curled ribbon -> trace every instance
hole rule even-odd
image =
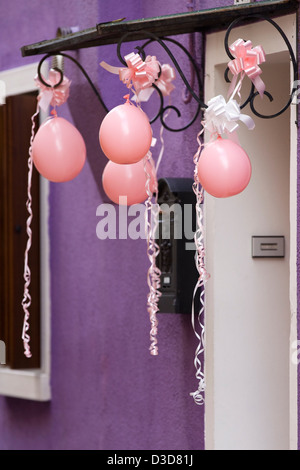
[[[148,197],[145,203],[145,230],[147,242],[147,253],[150,264],[147,275],[147,280],[149,289],[149,293],[147,299],[148,311],[150,318],[151,329],[150,330],[150,354],[154,356],[158,355],[157,335],[158,331],[158,323],[157,314],[159,310],[158,303],[161,295],[160,290],[160,279],[161,273],[156,264],[156,260],[159,253],[159,247],[156,241],[156,234],[159,222],[159,206],[157,202],[158,197],[156,172],[154,162],[150,151],[144,158],[144,167],[146,178],[146,190]],[[151,192],[150,183],[153,176],[155,176],[155,195]],[[151,171],[147,167],[148,161],[150,163]]]
[[[54,107],[59,106],[65,103],[69,96],[69,91],[71,82],[68,78],[64,76],[62,83],[57,87],[53,88],[59,81],[61,76],[59,72],[53,69],[51,69],[47,80],[43,79],[52,87],[45,86],[39,79],[37,75],[34,80],[36,84],[40,89],[41,91],[38,98],[39,104],[42,110],[46,111],[49,106],[50,105]]]
[[[28,173],[27,196],[27,200],[26,205],[28,213],[28,217],[26,223],[26,232],[28,237],[24,257],[24,291],[22,303],[22,307],[24,312],[24,319],[23,323],[22,336],[24,347],[24,353],[27,358],[31,358],[32,356],[30,345],[30,337],[28,332],[30,327],[29,323],[30,315],[29,309],[32,301],[30,293],[31,275],[31,271],[29,265],[29,255],[32,244],[32,232],[31,225],[33,217],[32,204],[32,196],[31,192],[33,168],[32,148],[35,132],[35,119],[39,113],[38,104],[36,111],[31,118],[32,125],[28,161]]]
[[[229,49],[231,53],[235,58],[228,63],[228,67],[234,76],[229,91],[229,95],[233,92],[237,81],[238,75],[243,72],[250,78],[262,98],[265,90],[265,85],[260,76],[262,72],[259,65],[266,61],[265,53],[261,45],[253,48],[250,40],[246,41],[239,39],[231,45]]]
[[[209,132],[221,134],[234,132],[238,128],[239,124],[238,121],[242,121],[247,126],[249,130],[253,130],[255,126],[253,119],[249,116],[241,113],[238,103],[232,99],[227,102],[222,95],[218,95],[210,100],[208,103],[208,107],[205,112],[205,117],[204,126]]]
[[[194,364],[196,371],[196,378],[198,382],[198,389],[194,392],[190,393],[197,405],[203,405],[205,402],[205,397],[206,381],[202,361],[202,357],[205,352],[205,286],[211,275],[206,270],[205,256],[206,258],[205,249],[204,218],[203,204],[204,200],[204,190],[200,186],[197,167],[203,146],[201,139],[204,129],[202,129],[197,136],[198,149],[193,159],[194,163],[194,181],[193,188],[196,198],[196,215],[197,227],[194,239],[196,248],[195,261],[197,270],[199,274],[198,280],[194,289],[192,305],[192,324],[195,335],[198,341],[198,345],[195,353]],[[200,332],[197,327],[195,320],[196,315],[195,306],[195,300],[200,289],[200,310],[198,313],[197,321]]]

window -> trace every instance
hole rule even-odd
[[[22,339],[23,311],[21,304],[24,285],[23,275],[24,253],[27,240],[26,229],[27,212],[26,207],[28,149],[31,129],[31,116],[35,113],[37,93],[33,79],[37,69],[37,64],[23,67],[0,73],[0,78],[6,85],[6,104],[0,107],[0,268],[1,275],[0,290],[0,339],[6,342],[6,366],[0,366],[0,394],[42,401],[50,400],[50,316],[49,283],[48,198],[48,183],[34,171],[32,191],[34,217],[32,222],[33,242],[29,259],[32,276],[30,291],[32,298],[30,325],[31,348],[33,356],[30,360],[24,356]]]
[[[26,222],[28,216],[25,202],[27,198],[27,172],[28,144],[31,132],[31,116],[35,113],[37,93],[27,93],[8,97],[5,104],[0,109],[0,260],[1,283],[0,288],[0,339],[6,343],[6,363],[13,369],[28,369],[40,367],[40,291],[39,287],[40,269],[39,242],[39,177],[37,172],[34,168],[32,183],[32,207],[34,216],[31,225],[33,237],[33,241],[29,256],[29,261],[31,272],[31,279],[30,292],[32,299],[30,310],[31,315],[30,330],[32,358],[28,359],[24,356],[21,338],[23,321],[23,310],[21,304],[24,286],[23,271],[23,258],[27,241]]]

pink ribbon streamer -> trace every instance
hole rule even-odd
[[[68,78],[64,76],[62,83],[58,87],[54,87],[59,81],[61,77],[60,72],[59,72],[51,68],[47,81],[43,78],[45,82],[52,86],[50,88],[46,86],[39,80],[37,75],[34,80],[36,84],[40,89],[40,93],[38,99],[39,105],[43,111],[46,111],[50,104],[52,107],[60,106],[66,102],[69,96],[69,91],[71,82]]]
[[[175,80],[176,76],[175,69],[168,64],[163,64],[161,67],[161,74],[156,83],[155,83],[158,88],[159,88],[163,95],[164,96],[169,96],[171,93],[175,88],[175,87],[172,82]]]
[[[241,82],[246,74],[250,78],[262,98],[265,90],[265,85],[260,76],[262,72],[259,65],[266,61],[265,53],[261,45],[253,48],[250,40],[246,41],[239,39],[229,47],[231,53],[235,58],[228,63],[228,67],[234,76],[229,90],[229,94],[232,94],[235,88],[239,74],[241,73]]]
[[[29,265],[29,254],[32,243],[32,236],[31,223],[33,218],[31,189],[32,183],[33,162],[32,157],[32,148],[35,132],[35,119],[39,112],[39,105],[38,103],[36,112],[31,119],[32,123],[30,145],[29,149],[28,168],[27,204],[26,202],[27,211],[29,215],[26,222],[26,230],[28,237],[27,243],[24,256],[24,291],[22,303],[24,314],[24,318],[22,334],[22,338],[24,346],[24,353],[27,358],[31,358],[32,356],[30,348],[30,337],[28,333],[30,327],[29,322],[30,314],[29,309],[31,305],[31,296],[29,290],[31,282],[31,271]]]
[[[151,176],[149,172],[147,162],[149,162],[152,168],[152,173],[156,175],[155,168],[151,153],[149,151],[144,158],[144,167],[147,178],[146,187],[148,198],[145,203],[146,210],[145,213],[145,228],[147,244],[147,253],[150,263],[147,275],[147,281],[149,289],[148,299],[148,311],[150,319],[151,328],[150,333],[150,354],[154,356],[158,355],[157,337],[158,329],[158,325],[157,314],[159,310],[158,303],[161,295],[160,288],[160,279],[161,273],[156,264],[156,260],[159,253],[159,247],[156,242],[155,236],[158,226],[159,206],[157,203],[157,186],[155,189],[155,199],[152,203],[153,194],[150,188]]]

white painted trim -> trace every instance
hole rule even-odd
[[[37,63],[34,64],[27,65],[20,67],[0,72],[0,79],[5,82],[6,86],[6,96],[11,96],[21,94],[28,92],[37,91],[34,82],[34,78],[37,72]]]
[[[291,106],[291,127],[290,166],[290,307],[291,311],[290,340],[291,348],[297,339],[297,138],[298,130],[295,124],[297,117],[297,106]],[[213,339],[214,321],[213,287],[212,282],[208,281],[206,289],[206,302],[209,298],[210,311],[206,318],[206,360],[205,364],[206,382],[205,437],[207,450],[215,450],[215,428],[214,374],[215,348]],[[211,34],[207,38],[206,65],[205,90],[206,102],[217,94],[215,88],[215,79],[217,65],[224,65],[227,55],[224,60],[224,51],[220,49],[219,45],[221,41],[220,34],[224,38],[225,32]],[[290,361],[290,450],[298,450],[298,367]],[[287,35],[295,51],[297,50],[297,22],[296,15],[287,15],[276,20]],[[204,208],[205,214],[206,238],[208,240],[214,237],[214,224],[215,198],[209,197]],[[274,30],[274,36],[268,46],[268,51],[271,54],[287,50],[281,36]],[[214,262],[212,262],[208,269],[212,277],[214,277]],[[254,31],[257,27],[257,23],[247,27]],[[213,259],[213,254],[209,253],[207,248],[207,258]],[[295,349],[291,349],[291,354],[295,354]]]
[[[27,371],[11,370],[9,368],[0,370],[0,387],[1,395],[17,398],[26,399],[37,401],[49,401],[51,398],[51,393],[49,379],[49,375],[38,370]]]
[[[298,450],[298,366],[292,360],[294,352],[293,345],[297,344],[297,338],[298,334],[297,329],[297,229],[297,171],[298,129],[297,125],[298,117],[298,110],[297,105],[293,104],[290,108],[291,136],[290,153],[290,303],[291,319],[290,342],[291,347],[290,354],[290,450]],[[295,52],[297,49],[297,17],[294,15],[290,40],[292,46]],[[293,68],[291,63],[291,78],[293,75]]]
[[[47,401],[51,400],[51,388],[50,384],[51,362],[50,348],[51,332],[50,315],[51,311],[50,300],[50,243],[48,226],[49,214],[49,185],[48,181],[41,177],[40,180],[40,232],[41,254],[41,336],[41,369],[31,370],[12,370],[7,367],[0,367],[0,394],[7,396],[39,401]],[[9,70],[0,73],[0,80],[4,81],[6,85],[6,96],[9,96],[28,92],[37,91],[33,79],[36,74],[38,63],[29,65]],[[44,61],[44,66],[42,71],[46,77],[48,68]],[[40,121],[42,122],[46,117],[46,113],[40,113]]]

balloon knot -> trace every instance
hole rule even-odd
[[[130,104],[130,94],[128,94],[122,97],[127,100],[126,102]]]

